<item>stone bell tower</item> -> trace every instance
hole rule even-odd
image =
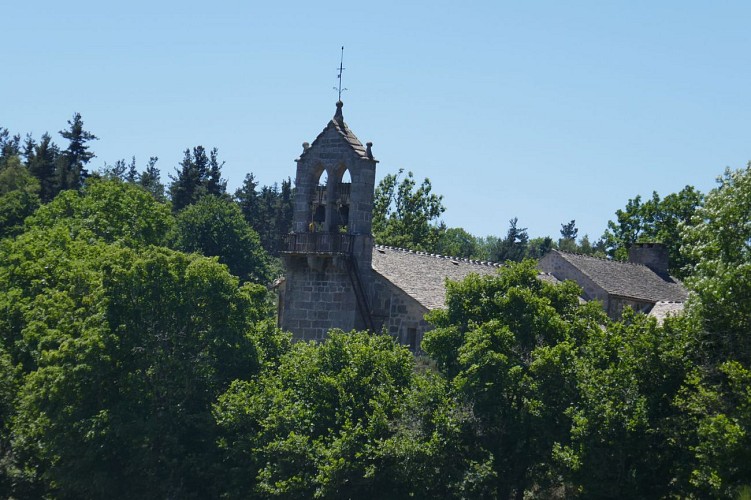
[[[376,163],[371,151],[372,142],[364,146],[344,122],[342,111],[343,103],[339,101],[333,118],[311,144],[304,143],[302,153],[297,160],[295,204],[293,219],[293,231],[287,237],[286,247],[282,254],[285,271],[285,281],[280,285],[279,302],[279,324],[282,329],[293,332],[295,338],[308,340],[323,339],[330,328],[339,328],[346,331],[354,329],[374,329],[367,293],[371,279],[373,242],[371,226],[372,221]]]

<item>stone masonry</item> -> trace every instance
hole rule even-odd
[[[365,290],[370,287],[373,241],[371,226],[377,161],[373,157],[370,143],[364,147],[343,120],[342,103],[338,101],[334,117],[311,144],[303,143],[303,152],[297,162],[295,204],[293,218],[293,227],[283,259],[286,273],[285,280],[279,291],[279,325],[299,339],[323,339],[330,328],[339,328],[344,330],[363,329],[372,323]],[[342,181],[348,171],[352,184]],[[328,178],[324,186],[320,183],[324,177]]]

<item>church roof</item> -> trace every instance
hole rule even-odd
[[[304,157],[307,152],[323,141],[328,132],[332,131],[343,139],[360,159],[374,160],[373,156],[368,147],[364,146],[356,136],[349,128],[344,121],[342,111],[343,104],[340,100],[337,104],[337,109],[334,117],[329,122],[322,132],[318,135],[311,145],[302,154],[300,158]]]
[[[446,295],[445,281],[447,278],[456,281],[462,280],[472,273],[483,275],[495,274],[502,265],[497,263],[485,262],[425,253],[385,246],[376,245],[373,251],[372,269],[413,298],[429,310],[444,308]],[[558,282],[552,275],[541,273],[539,278],[549,281]]]
[[[610,260],[555,250],[551,250],[591,279],[594,283],[611,295],[653,302],[663,301],[684,302],[687,298],[687,292],[684,286],[678,281],[668,276],[664,278],[659,275],[646,266],[640,264]]]

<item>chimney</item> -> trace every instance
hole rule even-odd
[[[665,245],[661,243],[634,243],[629,250],[629,262],[639,264],[645,265],[657,274],[663,277],[669,276],[668,270],[669,262],[668,251]]]

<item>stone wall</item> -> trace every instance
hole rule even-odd
[[[323,340],[330,328],[339,328],[345,331],[364,328],[357,306],[357,302],[348,272],[345,257],[331,256],[295,256],[285,255],[286,278],[279,295],[279,325],[283,330],[292,332],[296,340]]]
[[[420,347],[424,333],[433,327],[423,318],[429,311],[425,307],[377,273],[373,272],[370,293],[371,307],[374,312],[374,319],[379,330],[383,329],[401,344],[409,346],[414,352],[421,352]]]
[[[654,305],[654,303],[646,301],[640,301],[632,298],[616,296],[611,296],[609,302],[608,307],[606,310],[608,316],[614,319],[620,318],[625,308],[629,307],[635,311],[647,314],[649,313]]]
[[[585,300],[598,300],[602,302],[604,310],[609,312],[609,297],[608,293],[594,282],[594,281],[555,252],[549,252],[538,262],[538,268],[543,271],[551,274],[560,281],[569,280],[575,281],[583,290]]]

